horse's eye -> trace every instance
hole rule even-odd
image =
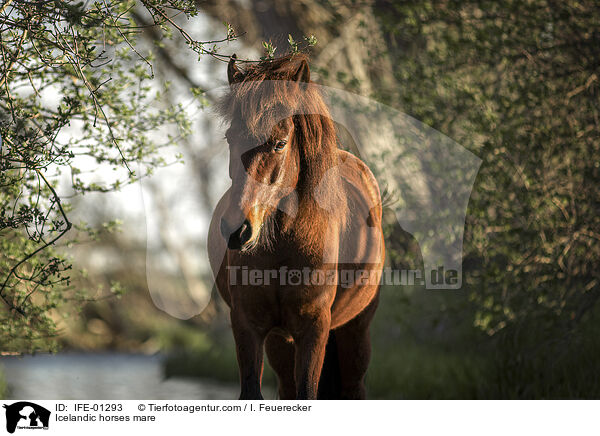
[[[276,151],[280,151],[284,149],[288,141],[282,140],[275,142],[275,144],[273,148]]]

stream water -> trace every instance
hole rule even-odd
[[[221,383],[210,380],[185,378],[164,378],[162,370],[163,356],[157,355],[153,356],[111,353],[99,354],[69,353],[53,354],[44,354],[21,357],[1,357],[0,362],[9,390],[7,399],[72,399],[76,400],[111,399],[234,399],[239,395],[239,385]]]

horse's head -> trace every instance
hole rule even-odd
[[[293,61],[272,61],[254,66],[243,72],[236,67],[234,58],[229,62],[228,75],[231,91],[225,103],[231,123],[226,135],[230,152],[229,173],[232,183],[227,206],[220,223],[221,231],[231,249],[249,250],[256,246],[267,222],[278,208],[282,209],[282,202],[292,202],[296,200],[292,195],[298,184],[302,155],[300,145],[301,137],[295,116],[302,99],[302,84],[309,83],[309,70],[305,56],[299,56]]]
[[[287,118],[275,125],[268,137],[260,139],[243,133],[234,125],[228,129],[226,136],[230,151],[229,174],[232,181],[228,204],[220,224],[221,232],[228,242],[228,248],[245,250],[255,246],[266,221],[284,198],[293,192],[298,181],[299,164],[299,156],[292,119]]]

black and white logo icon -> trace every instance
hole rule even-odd
[[[6,428],[9,433],[14,433],[16,429],[48,429],[49,421],[51,412],[45,408],[34,403],[22,401],[7,405],[2,406],[6,409]]]

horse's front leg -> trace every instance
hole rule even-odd
[[[263,368],[263,357],[264,335],[249,323],[243,313],[232,309],[231,316],[232,327],[236,346],[237,357],[240,373],[241,392],[240,397],[241,400],[257,399],[262,400],[261,387],[261,383]]]
[[[296,395],[297,399],[317,399],[319,381],[324,359],[326,346],[329,334],[330,326],[330,313],[323,313],[303,321],[300,329],[295,336],[296,350],[295,369]]]

